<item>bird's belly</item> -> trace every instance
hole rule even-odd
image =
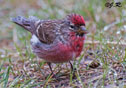
[[[40,58],[44,59],[46,62],[60,63],[67,62],[73,59],[73,57],[74,59],[76,55],[75,52],[71,51],[70,47],[59,44],[55,45],[54,47],[48,48],[48,49],[43,46],[44,47],[40,47],[37,45],[32,45],[33,52]]]
[[[59,50],[59,54],[56,50],[56,52],[51,52],[51,53],[47,51],[46,53],[42,52],[42,49],[41,52],[34,52],[38,57],[43,59],[47,62],[60,63],[67,62],[71,60],[75,57],[75,53],[69,52],[60,52]]]
[[[67,43],[65,44],[64,45],[61,41],[60,43],[59,41],[49,45],[48,44],[44,44],[39,41],[36,36],[32,36],[31,43],[33,51],[38,57],[43,59],[48,62],[58,63],[67,62],[79,56],[81,52],[82,51],[84,38],[81,38],[75,37],[75,39],[73,38],[69,39],[73,41],[69,41],[67,45]]]
[[[43,59],[47,62],[58,63],[68,62],[68,61],[72,60],[74,55],[68,55],[64,53],[65,54],[61,53],[63,54],[58,54],[54,53],[54,55],[41,55],[43,54],[38,55],[39,57]],[[37,54],[37,53],[36,52],[36,54]]]

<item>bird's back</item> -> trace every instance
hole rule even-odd
[[[12,18],[12,21],[25,29],[32,33],[32,35],[36,35],[41,42],[46,44],[50,44],[53,43],[53,42],[56,38],[56,34],[59,29],[60,31],[60,25],[58,24],[61,24],[61,20],[40,20],[35,17],[32,16],[28,18],[25,18],[21,16],[17,16],[16,18]]]

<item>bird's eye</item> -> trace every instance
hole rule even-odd
[[[72,29],[76,27],[74,25],[70,25],[70,26]]]

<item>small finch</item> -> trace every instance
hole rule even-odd
[[[51,20],[40,20],[37,18],[32,16],[28,18],[25,18],[21,16],[17,16],[16,18],[12,18],[12,21],[17,24],[19,25],[28,31],[31,32],[32,36],[31,40],[31,44],[33,52],[40,58],[44,59],[47,62],[52,73],[53,74],[52,68],[51,67],[51,63],[58,63],[69,62],[71,66],[72,71],[73,69],[73,67],[71,62],[69,61],[79,56],[83,48],[85,37],[85,36],[87,33],[87,31],[85,27],[85,22],[84,17],[78,14],[70,14],[65,17],[66,18],[61,19]]]

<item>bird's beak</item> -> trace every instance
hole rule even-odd
[[[86,28],[84,27],[86,26],[80,26],[80,28],[78,32],[81,34],[84,33],[82,34],[87,34],[88,32]]]

